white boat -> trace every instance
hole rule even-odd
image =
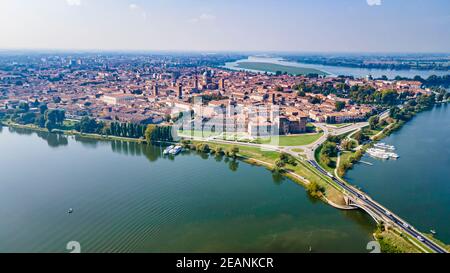
[[[372,149],[368,149],[367,152],[370,156],[381,159],[385,159],[385,160],[389,159],[389,157],[384,151],[377,149],[376,149],[370,148]]]
[[[163,152],[164,155],[168,155],[172,152],[171,151],[176,147],[172,145],[168,147],[167,147]]]
[[[395,149],[395,147],[391,145],[388,145],[384,143],[376,143],[378,144],[374,144],[374,147],[387,150],[391,150],[394,151]]]
[[[171,155],[177,155],[182,151],[182,147],[181,146],[177,146],[173,148],[170,152]]]
[[[377,148],[370,148],[372,149],[368,149],[367,152],[370,156],[381,159],[386,159],[384,160],[391,159],[398,159],[399,157],[399,155],[395,153],[386,151],[386,150],[381,149]]]
[[[388,153],[388,156],[393,159],[398,159],[400,156],[398,154],[394,153]]]

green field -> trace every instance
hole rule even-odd
[[[271,142],[274,141],[274,143],[280,143],[276,146],[301,146],[308,145],[315,142],[321,137],[323,136],[323,133],[318,133],[316,134],[307,134],[303,135],[287,136],[280,136],[272,138],[264,138],[258,139],[257,143],[263,144],[267,144],[271,145]]]
[[[275,73],[278,71],[292,75],[301,75],[316,74],[325,76],[329,74],[322,71],[316,69],[290,66],[281,65],[269,63],[255,62],[240,62],[242,63],[238,63],[237,67],[240,68],[260,71],[264,72],[268,72]]]

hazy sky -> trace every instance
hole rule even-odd
[[[450,0],[227,0],[0,0],[0,48],[39,49],[147,50],[254,51],[343,51],[400,52],[450,52]]]

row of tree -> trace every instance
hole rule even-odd
[[[131,123],[127,123],[113,122],[109,124],[102,122],[97,121],[93,118],[83,117],[79,123],[75,126],[75,130],[76,130],[82,133],[99,134],[113,136],[139,139],[140,138],[145,138],[148,143],[154,143],[160,141],[165,141],[170,142],[174,140],[174,137],[172,135],[172,127],[168,126],[146,125]]]
[[[144,138],[147,127],[146,125],[137,124],[133,123],[126,123],[112,122],[107,130],[107,134],[110,135],[122,137],[135,138]]]
[[[172,127],[168,126],[167,126],[148,125],[144,133],[146,141],[149,143],[155,143],[159,141],[167,142],[171,142],[175,139],[174,138],[172,131]]]

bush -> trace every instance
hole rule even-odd
[[[202,143],[200,143],[196,145],[196,150],[199,152],[205,153],[209,153],[210,152],[210,148],[208,144]]]

